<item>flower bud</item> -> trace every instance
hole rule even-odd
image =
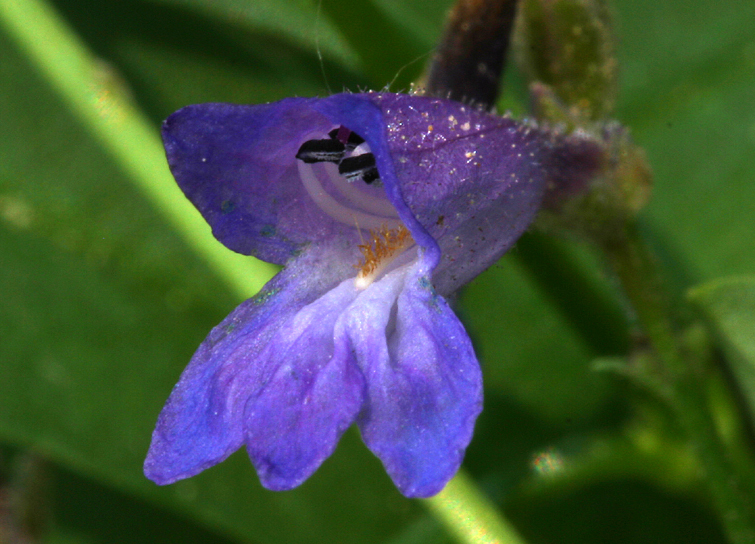
[[[603,0],[522,0],[514,35],[515,50],[518,62],[530,81],[538,81],[551,87],[560,101],[566,105],[571,117],[585,121],[597,120],[609,116],[614,107],[617,91],[617,64],[614,53],[614,43],[607,9]]]

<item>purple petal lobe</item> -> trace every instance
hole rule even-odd
[[[404,200],[416,218],[440,246],[443,256],[433,275],[433,284],[441,294],[450,294],[494,263],[518,238],[530,224],[539,208],[548,179],[553,175],[551,160],[553,150],[549,135],[510,119],[490,114],[453,101],[382,94],[375,99],[384,113],[388,142]]]
[[[245,412],[246,442],[248,451],[264,486],[274,490],[285,490],[297,486],[310,476],[333,451],[341,435],[355,419],[363,400],[363,378],[355,364],[351,353],[343,339],[333,339],[336,319],[357,294],[353,279],[348,279],[314,302],[301,309],[275,333],[263,355],[277,370],[266,382],[261,392],[247,404]]]
[[[282,360],[267,358],[271,343],[280,329],[296,318],[297,313],[352,275],[354,271],[341,252],[328,248],[309,248],[267,284],[260,294],[242,304],[214,329],[200,346],[175,387],[159,417],[144,466],[145,476],[162,485],[192,476],[225,459],[242,445],[245,439],[245,408],[249,399],[264,393],[265,387],[275,375]],[[320,266],[324,262],[330,262],[330,267]]]
[[[180,187],[209,223],[216,238],[232,250],[245,254],[252,254],[265,261],[283,264],[304,242],[332,238],[354,230],[353,226],[335,222],[324,213],[308,193],[300,178],[295,157],[301,144],[311,137],[325,135],[334,125],[321,114],[310,108],[316,99],[291,98],[272,104],[249,106],[226,104],[199,104],[181,109],[166,120],[163,126],[163,138],[170,168]]]
[[[422,271],[422,259],[393,272],[373,285],[351,305],[337,325],[347,331],[367,383],[365,407],[358,421],[365,443],[382,461],[388,473],[402,493],[410,497],[426,497],[438,493],[459,468],[466,447],[471,439],[474,423],[482,404],[481,373],[469,339],[461,324],[442,297],[436,295]]]
[[[256,370],[249,363],[254,360],[260,345],[265,345],[275,330],[292,310],[284,307],[292,304],[276,293],[267,304],[260,305],[253,299],[247,300],[214,329],[200,347],[183,373],[160,414],[144,466],[145,475],[160,485],[169,484],[194,475],[222,461],[241,446],[244,438],[242,413],[247,397],[260,379]]]

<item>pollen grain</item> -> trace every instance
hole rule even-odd
[[[409,230],[401,223],[396,229],[390,229],[384,226],[377,230],[370,230],[371,240],[358,246],[363,256],[363,262],[355,266],[359,271],[356,281],[358,287],[364,288],[368,286],[396,256],[412,245],[414,241]]]

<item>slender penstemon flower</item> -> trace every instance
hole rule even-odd
[[[164,122],[163,133],[169,164],[178,184],[211,226],[215,237],[232,250],[285,266],[257,296],[243,303],[209,334],[180,378],[158,420],[145,465],[145,474],[159,484],[169,484],[217,464],[245,444],[263,485],[274,490],[291,489],[306,480],[333,451],[343,431],[356,422],[366,445],[379,457],[401,493],[414,498],[435,495],[458,470],[483,403],[480,368],[469,337],[445,298],[495,262],[518,238],[534,218],[548,185],[581,181],[598,162],[599,148],[576,137],[567,138],[448,100],[397,94],[337,94],[325,99],[293,98],[265,105],[202,104],[181,109]]]

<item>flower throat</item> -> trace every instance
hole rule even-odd
[[[414,240],[406,227],[402,223],[395,208],[385,196],[374,156],[363,138],[346,127],[341,126],[330,131],[327,138],[306,140],[301,145],[296,155],[297,165],[302,183],[319,208],[336,221],[356,227],[363,244],[358,245],[364,260],[355,266],[359,271],[354,285],[363,290],[388,269],[391,263],[402,253],[414,244]],[[327,179],[335,190],[334,194],[328,194],[314,166],[327,175]],[[361,229],[368,229],[370,237],[366,242],[362,237]]]
[[[406,249],[413,245],[414,241],[409,231],[402,223],[397,228],[390,230],[384,227],[377,231],[371,229],[370,233],[372,238],[368,243],[363,243],[358,246],[365,260],[354,268],[360,269],[355,282],[356,288],[363,289],[369,286],[378,276],[382,274],[395,259],[399,255]]]

